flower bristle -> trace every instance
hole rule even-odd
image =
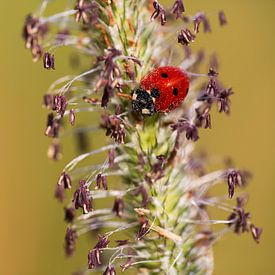
[[[181,0],[175,0],[169,8],[162,5],[161,1],[129,0],[77,0],[72,8],[48,17],[43,16],[46,7],[51,1],[43,1],[40,11],[27,17],[22,36],[35,61],[43,57],[42,64],[46,70],[58,70],[55,64],[61,46],[70,46],[93,62],[87,70],[76,76],[64,76],[51,85],[43,100],[44,105],[50,112],[47,119],[45,135],[53,140],[48,151],[49,159],[58,160],[61,156],[61,131],[68,127],[83,141],[81,151],[87,150],[85,132],[103,131],[107,138],[107,144],[95,150],[83,152],[68,163],[60,174],[55,193],[56,198],[61,202],[66,201],[65,212],[65,221],[69,224],[65,236],[65,252],[69,257],[74,253],[78,236],[91,231],[100,232],[98,243],[88,251],[88,269],[97,269],[112,275],[132,267],[148,274],[211,274],[214,268],[212,246],[225,232],[243,233],[249,231],[258,244],[262,230],[250,222],[250,214],[244,210],[246,200],[241,196],[237,197],[237,207],[228,201],[235,196],[236,188],[245,186],[249,173],[232,167],[206,173],[206,157],[192,154],[201,130],[212,128],[211,112],[215,105],[220,113],[230,114],[232,89],[223,87],[219,82],[218,64],[215,54],[207,60],[205,52],[191,52],[190,43],[197,43],[196,37],[200,35],[200,24],[206,33],[214,31],[209,16],[204,11],[193,15],[187,15],[188,9]],[[150,117],[133,111],[130,100],[132,91],[137,88],[143,76],[157,66],[177,66],[187,72],[191,82],[187,100],[178,108],[164,115],[157,113]],[[223,197],[211,197],[208,192],[215,184],[224,184],[224,193],[228,193],[228,200]],[[221,219],[213,220],[208,217],[207,206],[217,207],[227,212]],[[88,158],[103,153],[107,156],[103,163],[84,166]],[[94,200],[112,198],[113,204],[106,204],[106,208],[94,208]],[[78,127],[78,118],[82,113],[87,115],[85,131]],[[89,120],[90,113],[99,113],[101,118],[96,127]],[[225,13],[219,10],[216,15],[222,27],[227,24]],[[212,65],[205,74],[198,73],[201,65],[208,61]],[[224,231],[213,231],[214,224],[224,224]],[[119,184],[109,184],[108,179],[119,176]],[[67,189],[73,189],[73,197],[66,198]],[[182,20],[184,26],[179,28],[174,20]],[[106,253],[111,257],[107,260],[101,256]]]

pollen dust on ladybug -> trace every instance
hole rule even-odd
[[[143,77],[138,88],[132,92],[132,106],[134,111],[139,112],[146,115],[153,115],[155,112],[160,113],[167,113],[177,108],[183,101],[187,95],[189,90],[190,79],[187,74],[183,69],[177,67],[168,66],[160,67],[153,70]]]

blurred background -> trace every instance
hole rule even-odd
[[[70,143],[65,157],[59,164],[47,160],[46,153],[49,140],[43,135],[46,113],[41,107],[42,96],[52,81],[65,74],[76,73],[70,66],[66,52],[59,51],[60,55],[56,63],[57,71],[45,71],[40,63],[32,64],[30,53],[24,49],[24,44],[20,37],[25,15],[39,7],[40,0],[11,1],[2,6],[0,21],[1,35],[0,51],[1,57],[1,95],[2,101],[0,118],[2,127],[0,163],[1,171],[1,182],[0,203],[2,211],[0,234],[0,274],[8,275],[59,274],[68,274],[86,264],[86,253],[77,253],[73,259],[65,259],[63,251],[63,241],[66,224],[62,222],[63,211],[53,197],[53,192],[59,173],[65,162],[75,155],[74,145]],[[213,115],[213,130],[202,132],[198,147],[208,152],[213,156],[232,156],[238,168],[248,168],[253,174],[253,179],[248,187],[249,199],[247,209],[251,211],[255,224],[265,228],[260,245],[255,244],[249,233],[242,236],[228,234],[214,247],[215,259],[215,275],[241,275],[275,274],[274,248],[275,242],[275,210],[274,201],[275,189],[274,185],[275,169],[275,125],[274,121],[275,83],[274,69],[275,59],[275,39],[273,34],[275,5],[275,0],[253,1],[245,0],[222,1],[218,0],[206,1],[201,0],[193,1],[185,0],[185,5],[189,13],[204,9],[210,17],[211,22],[217,21],[217,11],[223,9],[227,14],[229,25],[222,29],[214,24],[212,34],[201,34],[193,47],[204,47],[217,52],[221,65],[220,71],[224,85],[233,87],[235,94],[232,98],[232,116]],[[63,9],[66,1],[57,1],[55,8]],[[96,139],[91,144],[95,147]]]

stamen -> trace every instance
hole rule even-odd
[[[91,225],[87,227],[83,227],[83,228],[78,230],[78,236],[85,234],[91,231],[96,230],[100,228],[119,228],[124,227],[130,225],[125,222],[116,222],[112,221],[110,222],[101,222]]]
[[[105,146],[87,153],[81,155],[75,158],[65,166],[64,171],[70,171],[80,162],[86,158],[95,154],[96,154],[112,149],[114,149],[120,146],[119,144],[114,144],[106,146]],[[124,146],[127,146],[125,143]],[[128,145],[129,147],[130,145],[129,143]]]
[[[100,199],[104,198],[115,197],[119,196],[122,197],[126,195],[130,190],[126,191],[114,190],[102,190],[96,191],[98,190],[92,190],[94,191],[90,191],[90,196],[94,199]]]
[[[209,77],[209,75],[207,74],[201,74],[188,72],[184,71],[190,76],[201,77]]]
[[[224,176],[226,171],[224,170],[218,170],[220,171],[213,172],[194,180],[190,180],[190,181],[186,187],[187,187],[187,190],[194,190],[202,187],[205,186],[209,187],[214,185],[216,184],[223,179]]]
[[[95,67],[97,68],[94,68],[79,75],[75,77],[61,88],[59,91],[59,93],[63,95],[68,91],[70,87],[73,83],[74,82],[80,79],[85,76],[93,73],[100,70],[101,68],[99,67]]]
[[[75,10],[69,10],[59,13],[56,14],[45,18],[41,18],[41,22],[44,23],[49,23],[57,21],[60,19],[73,15],[74,15],[78,12]]]

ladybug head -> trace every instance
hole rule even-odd
[[[159,91],[156,89],[152,89],[151,91],[147,91],[141,88],[139,88],[135,90],[132,95],[132,105],[133,109],[135,112],[139,112],[145,115],[152,115],[156,112],[155,109],[155,101],[160,95]]]
[[[152,93],[145,90],[141,88],[135,89],[132,95],[132,106],[134,111],[139,112],[143,114],[149,115],[153,115],[155,112],[155,97]],[[156,93],[157,95],[157,91],[155,91]]]

